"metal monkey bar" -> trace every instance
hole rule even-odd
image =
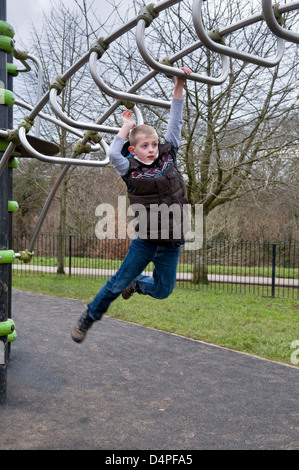
[[[273,33],[273,34],[286,40],[292,42],[299,44],[299,34],[293,32],[284,28],[280,23],[276,21],[275,12],[275,7],[276,7],[279,13],[288,11],[296,9],[294,3],[289,4],[281,6],[281,7],[277,4],[276,4],[273,9],[272,4],[272,0],[262,0],[262,6],[264,18],[268,26]],[[297,10],[299,7],[299,2],[294,2],[297,3]]]
[[[174,76],[183,76],[188,80],[196,81],[216,86],[221,84],[226,80],[229,71],[228,62],[228,56],[265,67],[273,67],[279,63],[284,53],[284,38],[290,41],[298,42],[298,35],[282,28],[279,24],[270,0],[262,0],[263,13],[243,20],[218,31],[218,37],[222,38],[232,32],[254,23],[265,20],[271,30],[275,29],[274,34],[278,36],[276,56],[271,59],[261,58],[248,53],[231,48],[217,41],[212,33],[208,34],[205,30],[202,19],[201,11],[203,0],[193,0],[193,20],[195,29],[199,37],[200,41],[179,52],[174,56],[169,58],[170,66],[160,63],[153,59],[147,50],[144,37],[145,29],[162,11],[182,1],[183,0],[165,0],[156,5],[150,4],[141,11],[138,16],[119,28],[106,38],[101,38],[82,58],[60,77],[60,84],[55,83],[30,112],[28,119],[33,120],[38,117],[41,110],[49,101],[53,110],[62,122],[73,128],[116,134],[120,129],[103,125],[103,118],[96,123],[89,123],[74,121],[61,110],[57,100],[57,96],[70,77],[89,61],[91,74],[95,82],[102,92],[120,101],[117,105],[112,106],[105,115],[105,120],[121,104],[125,101],[169,108],[170,101],[157,100],[150,97],[139,95],[135,93],[141,86],[150,80],[159,72]],[[136,26],[136,42],[143,59],[154,70],[138,82],[127,92],[115,91],[105,83],[97,69],[97,63],[111,43]],[[211,77],[194,73],[187,76],[179,69],[171,66],[174,62],[191,53],[204,45],[213,51],[221,54],[222,62],[222,70],[219,77]],[[80,160],[74,155],[68,159],[44,155],[34,149],[27,141],[27,130],[20,126],[19,135],[22,145],[32,157],[51,163],[82,165],[95,167],[108,165],[107,157],[103,161],[96,160]],[[299,9],[299,2],[297,1],[275,8],[279,15],[288,11]],[[4,165],[14,151],[14,147],[10,145],[2,159],[0,169],[2,173]],[[35,60],[32,56],[28,56],[33,60]],[[104,143],[102,148],[106,148]]]
[[[153,59],[147,50],[145,42],[145,28],[164,10],[182,1],[183,0],[165,0],[156,5],[151,4],[144,8],[137,16],[115,31],[105,39],[101,38],[82,58],[60,77],[60,85],[54,84],[46,94],[40,98],[40,78],[38,88],[38,102],[29,114],[28,119],[33,120],[39,117],[41,110],[49,101],[55,114],[60,118],[62,122],[73,128],[116,134],[120,129],[103,125],[103,118],[96,123],[90,123],[74,121],[61,110],[57,100],[58,94],[71,76],[89,61],[91,74],[95,82],[102,92],[120,101],[104,114],[104,118],[107,119],[117,107],[125,101],[168,108],[170,107],[170,101],[157,100],[153,98],[136,94],[137,90],[151,79],[158,73],[174,76],[183,76],[188,80],[196,81],[216,86],[221,84],[226,80],[229,71],[228,56],[264,67],[275,67],[283,57],[284,49],[284,39],[298,43],[298,34],[291,32],[279,24],[281,13],[299,9],[299,1],[279,6],[277,5],[273,8],[271,0],[262,0],[262,13],[251,17],[217,31],[218,38],[222,38],[235,31],[260,21],[265,21],[271,30],[277,37],[277,49],[275,57],[270,59],[261,57],[231,48],[216,40],[214,33],[207,33],[203,24],[201,11],[203,0],[193,0],[193,23],[200,40],[196,43],[181,51],[174,56],[169,58],[169,66]],[[127,92],[121,92],[114,90],[104,82],[97,68],[97,63],[111,43],[136,26],[136,42],[141,55],[153,71],[141,79]],[[180,69],[171,66],[174,62],[203,46],[221,54],[222,64],[222,69],[219,77],[211,77],[194,73],[186,77]],[[51,163],[82,165],[94,167],[108,165],[107,159],[101,160],[80,160],[74,155],[68,159],[44,155],[34,149],[27,141],[27,130],[23,131],[21,126],[19,130],[19,136],[23,146],[32,157]],[[14,151],[14,147],[10,144],[0,163],[0,173]],[[34,60],[40,69],[39,61],[32,56],[28,56],[28,59]],[[104,143],[102,148],[106,148]]]
[[[203,22],[201,12],[203,0],[194,0],[193,5],[193,20],[195,29],[200,39],[204,45],[215,52],[218,52],[237,59],[240,59],[245,62],[249,62],[264,67],[272,67],[277,65],[282,58],[284,51],[284,40],[280,38],[277,39],[277,49],[275,57],[271,59],[262,58],[255,55],[244,52],[213,41],[206,32]],[[225,35],[236,30],[263,20],[262,15],[256,15],[229,27],[227,31],[222,29],[219,33],[222,38]]]

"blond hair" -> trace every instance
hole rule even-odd
[[[141,134],[147,136],[147,137],[154,136],[158,138],[156,131],[152,126],[146,124],[142,124],[140,125],[135,127],[130,131],[129,138],[130,144],[131,146],[135,146],[139,137]]]

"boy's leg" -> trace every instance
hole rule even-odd
[[[74,341],[78,342],[82,342],[86,335],[87,331],[91,326],[94,321],[99,320],[107,310],[112,301],[116,299],[122,292],[145,268],[150,261],[155,252],[156,251],[143,240],[137,238],[132,240],[126,257],[116,274],[109,279],[98,293],[92,302],[88,304],[88,308],[73,327],[71,331],[71,335]]]
[[[160,299],[166,298],[172,293],[176,280],[176,272],[180,251],[180,247],[155,245],[144,240],[137,238],[132,241],[127,255],[120,268],[116,274],[110,278],[99,292],[93,301],[88,305],[88,309],[82,316],[72,330],[71,334],[74,341],[81,342],[85,337],[87,331],[95,320],[100,320],[102,316],[107,310],[112,301],[116,299],[124,290],[128,285],[132,284],[134,290],[140,294],[149,295],[155,298]],[[153,276],[147,276],[140,274],[146,267],[151,260],[155,265]],[[83,326],[80,330],[80,322]]]
[[[157,245],[155,255],[153,259],[155,266],[152,276],[139,275],[135,283],[135,291],[141,294],[149,295],[157,299],[162,299],[168,297],[173,291],[176,281],[176,274],[179,256],[181,248],[180,246],[177,247],[169,245]]]
[[[107,310],[112,301],[116,299],[123,291],[123,290],[135,280],[146,267],[151,260],[155,252],[154,247],[148,246],[149,244],[145,241],[139,238],[137,238],[132,240],[127,255],[117,273],[110,278],[102,288],[91,303],[88,306],[88,310],[91,317],[95,320],[99,320]]]

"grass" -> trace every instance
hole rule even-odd
[[[298,320],[299,304],[295,299],[274,299],[244,294],[229,294],[217,290],[201,291],[190,290],[182,288],[176,288],[171,296],[163,300],[156,300],[146,296],[135,295],[130,299],[125,301],[120,297],[111,304],[108,314],[111,317],[184,336],[255,355],[264,358],[285,363],[291,365],[291,355],[295,351],[291,347],[292,342],[299,339],[299,324]],[[13,277],[13,288],[52,295],[80,299],[86,304],[90,302],[106,280],[92,280],[40,274],[17,276]]]

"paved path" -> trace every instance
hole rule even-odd
[[[299,413],[298,409],[299,369],[267,361],[221,348],[106,317],[92,328],[85,342],[79,345],[71,341],[69,333],[71,325],[82,311],[82,303],[78,301],[13,290],[13,315],[19,337],[12,345],[8,371],[8,383],[7,404],[0,408],[0,449],[51,449],[158,450],[242,449],[299,449]]]
[[[252,285],[271,286],[273,282],[272,277],[253,276],[231,275],[209,274],[207,279],[211,282],[222,283],[245,284]],[[71,275],[90,276],[98,276],[109,277],[116,273],[118,270],[108,269],[86,268],[81,267],[77,268],[73,267],[71,270]],[[31,272],[57,273],[57,267],[20,264],[17,265],[13,265],[13,269]],[[283,278],[275,277],[275,287],[284,287],[295,288],[299,287],[299,279],[291,278]],[[177,272],[176,277],[177,281],[192,281],[193,275],[192,273],[182,272]],[[69,269],[66,265],[64,269],[66,275],[69,275]],[[144,274],[151,275],[153,274],[149,271],[145,271]]]

